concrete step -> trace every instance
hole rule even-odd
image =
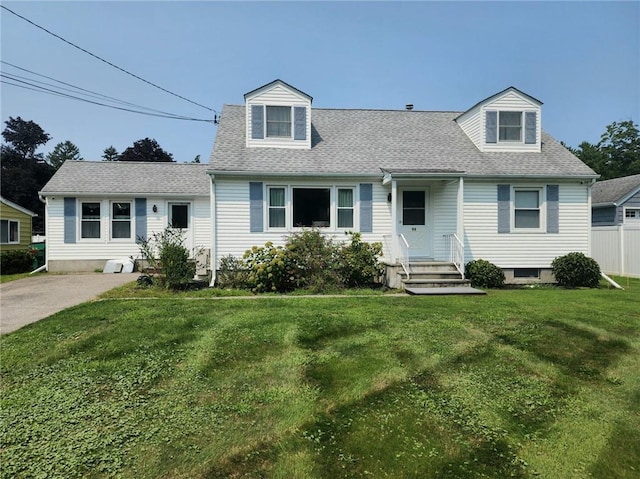
[[[413,287],[409,287],[404,289],[408,294],[415,295],[486,295],[486,292],[470,287],[449,287],[427,288]]]
[[[438,278],[434,279],[414,278],[402,280],[403,287],[406,289],[410,287],[413,288],[428,288],[451,287],[470,287],[471,284],[469,280],[466,280],[459,278],[453,279],[440,279]]]
[[[460,273],[456,270],[452,271],[425,271],[417,272],[412,270],[410,277],[412,279],[460,279],[461,277]],[[403,271],[399,273],[403,280],[406,279],[407,274]]]
[[[446,262],[410,262],[410,269],[412,273],[426,272],[437,271],[448,271],[457,272],[457,268],[452,263]]]

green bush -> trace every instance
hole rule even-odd
[[[316,294],[332,288],[341,287],[338,247],[330,238],[324,235],[317,229],[305,229],[289,236],[285,248],[288,257],[295,266],[296,280],[297,287],[308,289]]]
[[[503,286],[505,281],[505,275],[501,268],[490,262],[482,259],[473,260],[465,265],[465,277],[471,281],[472,286],[476,287],[493,288],[499,288]]]
[[[297,269],[286,249],[280,246],[276,247],[271,242],[267,242],[264,247],[259,247],[255,246],[245,252],[244,257],[248,270],[248,286],[255,292],[284,292],[293,290],[298,287],[297,278]]]
[[[354,287],[369,286],[376,283],[379,283],[385,271],[385,266],[377,260],[382,254],[382,243],[370,243],[362,242],[360,233],[356,232],[349,232],[350,241],[339,249],[339,271],[342,283],[348,287]]]
[[[221,288],[243,289],[247,287],[249,273],[246,262],[239,258],[237,258],[232,255],[228,255],[221,258],[218,271],[216,277],[216,285]]]
[[[336,244],[317,229],[306,229],[289,236],[285,245],[276,247],[270,241],[263,247],[255,246],[244,254],[244,259],[248,272],[247,283],[254,292],[285,292],[300,288],[304,288],[316,293],[338,288],[371,285],[379,280],[384,272],[384,266],[377,260],[382,253],[382,245],[378,243],[369,244],[362,242],[360,233],[350,233],[351,241],[344,245]]]
[[[195,264],[189,257],[189,252],[184,245],[184,237],[182,231],[168,227],[163,231],[152,235],[148,238],[138,238],[139,246],[142,258],[147,265],[147,275],[151,277],[156,285],[170,289],[185,289],[193,279],[195,274]]]
[[[598,263],[592,258],[586,256],[582,253],[576,252],[572,252],[562,256],[555,258],[552,263],[552,271],[559,285],[570,288],[579,287],[587,287],[594,288],[598,286],[600,279],[600,269]]]
[[[34,256],[29,250],[12,250],[3,253],[0,256],[0,274],[5,275],[29,272],[33,269],[34,261]]]

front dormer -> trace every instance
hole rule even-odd
[[[541,152],[541,102],[513,87],[510,87],[480,102],[455,119],[458,124],[480,151],[487,152],[507,151],[512,152]]]
[[[280,80],[276,80],[244,95],[246,110],[246,147],[265,147],[307,149],[311,149],[311,109],[312,97]]]

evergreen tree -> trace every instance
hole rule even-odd
[[[80,154],[78,147],[70,141],[69,140],[59,143],[54,147],[53,151],[48,154],[46,158],[47,162],[57,170],[66,160],[82,161],[83,159]]]
[[[117,161],[119,156],[119,154],[117,150],[112,145],[104,149],[104,151],[102,157],[105,161]]]

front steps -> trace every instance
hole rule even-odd
[[[410,273],[409,277],[400,265],[389,265],[387,269],[388,282],[391,287],[400,287],[410,294],[486,294],[479,290],[472,288],[469,280],[464,279],[453,263],[446,262],[426,261],[410,262]]]

